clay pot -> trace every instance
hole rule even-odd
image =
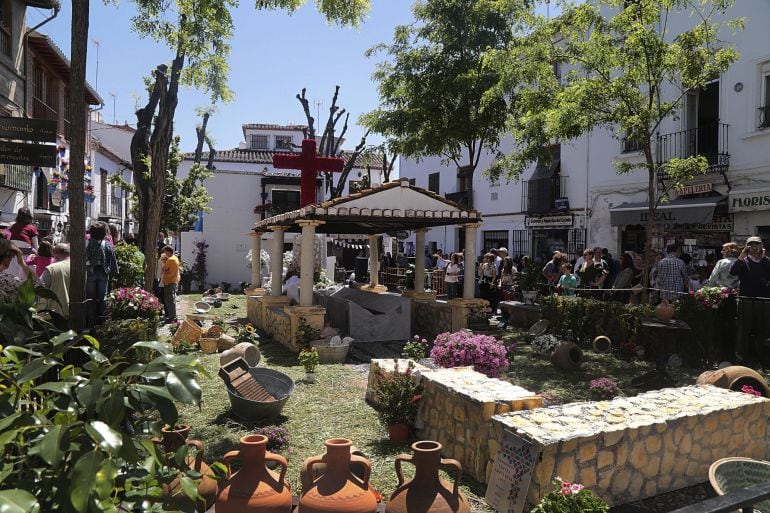
[[[409,436],[410,426],[408,423],[396,423],[388,426],[389,440],[396,442],[402,442],[407,440]]]
[[[749,385],[755,390],[760,392],[766,398],[770,397],[770,389],[765,378],[751,368],[740,366],[730,366],[716,370],[703,372],[696,380],[696,384],[710,384],[719,387],[739,392],[744,385]]]
[[[262,435],[249,435],[240,438],[240,450],[228,452],[224,457],[224,462],[228,468],[228,480],[223,483],[217,496],[215,509],[217,513],[290,513],[292,509],[292,493],[285,479],[287,460],[281,456],[266,451],[268,438]],[[281,467],[280,475],[266,468],[267,461],[277,462]],[[241,460],[241,469],[232,474],[231,466],[232,460]]]
[[[303,481],[303,492],[299,500],[298,513],[375,513],[377,506],[377,502],[374,490],[369,486],[369,480],[371,469],[370,463],[367,459],[357,456],[352,456],[350,452],[352,441],[342,438],[328,439],[325,443],[326,449],[326,454],[306,459],[304,464],[305,470],[305,481]],[[313,481],[309,480],[313,474],[313,466],[324,462],[327,467],[326,473]],[[360,479],[351,473],[350,468],[351,462],[360,463],[364,468],[364,478]]]
[[[656,319],[661,322],[665,323],[669,322],[673,318],[674,312],[674,308],[668,301],[664,299],[656,306],[654,311]]]
[[[258,348],[254,344],[247,342],[243,342],[235,345],[234,347],[223,352],[220,357],[220,367],[223,367],[240,357],[244,359],[249,367],[256,367],[259,363],[261,359],[261,354]]]
[[[316,463],[313,467],[313,474],[311,475],[307,474],[306,463],[311,459],[309,458],[305,460],[300,471],[300,478],[301,482],[311,482],[317,479],[321,476],[326,473],[327,469],[326,463]],[[358,460],[353,460],[350,464],[350,471],[357,477],[363,481],[366,471],[365,466]],[[365,454],[358,448],[351,445],[350,448],[350,452],[352,456],[358,456],[365,459]]]
[[[403,454],[398,455],[395,460],[395,467],[399,485],[386,505],[386,513],[470,513],[470,506],[467,499],[459,490],[459,483],[462,477],[462,465],[455,459],[441,459],[441,444],[433,441],[420,441],[412,444],[413,455]],[[456,474],[454,484],[450,484],[439,477],[439,469],[441,465],[450,465],[456,467]],[[405,483],[401,467],[401,461],[412,462],[415,467],[415,474],[412,480]]]
[[[173,428],[162,428],[161,432],[162,436],[160,442],[165,453],[174,453],[184,445],[195,447],[197,452],[194,458],[188,457],[186,462],[189,468],[204,475],[198,483],[197,492],[204,499],[205,503],[199,501],[195,506],[197,511],[202,513],[210,508],[213,504],[216,496],[217,484],[216,480],[212,477],[214,474],[210,467],[203,461],[204,452],[203,445],[200,441],[189,439],[190,426],[180,425]],[[175,509],[182,509],[190,506],[193,501],[182,490],[180,479],[177,478],[163,488],[167,504]]]
[[[562,342],[555,350],[551,356],[552,363],[563,370],[576,370],[581,366],[583,359],[583,354],[581,349],[575,344],[571,342]]]
[[[592,347],[595,352],[600,353],[607,353],[611,351],[612,347],[612,343],[610,338],[606,336],[597,336],[593,341]]]

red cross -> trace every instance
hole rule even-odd
[[[273,167],[277,169],[299,169],[301,173],[301,189],[300,206],[303,207],[316,202],[316,177],[318,172],[343,172],[344,159],[336,157],[317,157],[316,152],[316,141],[312,139],[303,139],[300,154],[277,154],[273,156]]]

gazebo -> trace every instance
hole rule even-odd
[[[410,185],[409,180],[403,178],[347,196],[311,205],[257,222],[252,232],[252,283],[254,288],[249,303],[250,320],[288,346],[296,349],[295,333],[300,318],[317,327],[323,327],[323,307],[313,306],[313,273],[303,271],[313,268],[313,242],[315,234],[368,234],[370,269],[378,269],[378,236],[384,233],[408,230],[415,232],[418,256],[415,260],[415,289],[409,293],[409,297],[421,301],[435,300],[435,296],[424,291],[424,259],[418,257],[425,245],[425,229],[433,227],[451,225],[462,225],[466,228],[465,249],[466,260],[473,268],[476,254],[476,235],[482,214],[464,207],[428,190]],[[289,307],[287,297],[282,295],[282,281],[274,277],[281,277],[285,231],[301,231],[300,284],[300,301],[298,307]],[[452,321],[452,328],[463,328],[468,314],[481,306],[480,300],[474,298],[475,279],[464,279],[462,299],[450,301],[463,321]],[[262,242],[262,233],[273,231],[273,244],[270,252],[272,277],[270,295],[260,289],[259,260]],[[370,280],[361,290],[377,293],[386,292],[386,287],[379,284],[378,272],[369,272]],[[281,310],[290,320],[282,319]],[[291,326],[282,326],[289,321]]]

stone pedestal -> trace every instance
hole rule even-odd
[[[275,327],[268,321],[267,310],[276,307],[280,309],[289,304],[289,297],[280,295],[278,296],[267,295],[262,296],[249,296],[247,299],[247,316],[249,321],[253,323],[256,327],[272,336],[274,335]]]
[[[254,288],[248,288],[244,289],[244,294],[247,296],[264,296],[268,294],[270,292],[266,289],[261,287],[258,287]]]
[[[405,290],[402,292],[402,296],[411,299],[418,301],[436,301],[436,292],[432,291],[426,292],[425,291],[419,292],[415,290]]]
[[[519,328],[528,329],[542,318],[542,313],[540,305],[532,305],[516,301],[500,301],[499,307],[504,317],[509,320],[511,325]]]
[[[468,318],[475,312],[485,310],[489,304],[487,300],[475,298],[477,299],[455,299],[447,301],[452,310],[452,332],[454,332],[467,328],[468,324]]]
[[[382,285],[374,285],[368,284],[370,285],[364,285],[359,288],[359,290],[379,294],[383,294],[388,292],[387,287]]]
[[[290,334],[288,340],[279,340],[283,345],[298,353],[302,348],[302,343],[298,339],[299,327],[303,320],[310,326],[319,330],[322,330],[324,326],[324,318],[326,311],[325,307],[315,306],[286,306],[283,310],[289,315],[290,321]]]

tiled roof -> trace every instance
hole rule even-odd
[[[249,129],[272,130],[284,130],[301,131],[307,129],[307,125],[281,125],[277,124],[255,123],[250,123],[248,124],[243,124],[242,127],[244,130]]]
[[[28,42],[33,49],[36,57],[44,62],[59,74],[61,79],[65,84],[69,84],[70,76],[70,60],[65,56],[63,52],[48,35],[33,31],[28,35]],[[85,86],[85,99],[88,104],[93,105],[105,104],[103,100],[95,90],[86,81]]]
[[[242,149],[236,148],[236,149],[216,151],[215,162],[230,162],[260,164],[272,165],[273,160],[273,155],[288,153],[285,151],[274,151],[264,150]],[[368,163],[360,155],[354,167],[357,168],[365,169]],[[380,169],[381,159],[373,159],[374,162],[370,163],[371,169]],[[352,153],[344,151],[341,156],[347,163]],[[185,160],[193,160],[195,155],[194,152],[185,153]]]

